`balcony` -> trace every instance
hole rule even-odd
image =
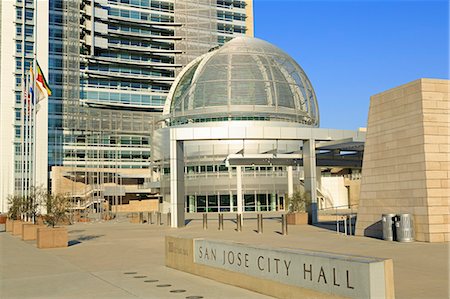
[[[142,33],[130,32],[113,30],[109,30],[109,34],[112,35],[122,36],[127,37],[135,37],[139,39],[140,40],[146,40],[150,41],[155,40],[170,40],[168,41],[182,40],[182,37],[174,36],[153,35]]]
[[[159,49],[148,47],[138,46],[118,44],[113,44],[109,43],[107,48],[125,50],[129,51],[142,52],[156,54],[161,54],[165,55],[172,56],[176,54],[181,54],[184,52],[177,50],[173,50]]]
[[[161,83],[172,82],[176,79],[172,77],[162,77],[147,75],[133,74],[129,74],[114,72],[110,72],[90,70],[82,70],[81,73],[85,74],[89,77],[106,78],[110,78],[127,79],[131,81],[151,81]]]
[[[109,15],[108,18],[110,22],[121,23],[131,23],[140,25],[166,27],[181,27],[182,25],[181,23],[167,22],[159,22],[144,20],[140,20],[115,16]]]
[[[125,60],[116,58],[102,57],[88,56],[84,55],[82,57],[91,63],[102,63],[102,62],[107,64],[111,63],[115,63],[125,65],[130,65],[135,66],[137,65],[152,68],[164,68],[162,69],[171,68],[180,68],[183,66],[180,64],[161,63],[157,62],[149,62],[137,60]]]

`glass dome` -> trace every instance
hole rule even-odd
[[[306,126],[319,126],[319,116],[317,100],[312,85],[302,68],[286,53],[269,43],[259,39],[247,37],[236,37],[221,47],[199,57],[186,66],[176,79],[169,93],[164,111],[172,125],[193,122],[200,122],[230,120],[280,120],[300,123]]]

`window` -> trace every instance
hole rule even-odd
[[[16,8],[16,19],[21,20],[22,20],[22,8]]]
[[[33,11],[31,10],[26,9],[25,14],[25,19],[31,21],[33,20]]]
[[[21,53],[22,51],[22,46],[21,42],[16,42],[16,53]]]
[[[21,134],[20,130],[21,132],[20,126],[15,126],[15,136],[16,138],[20,138]]]
[[[22,100],[21,99],[21,94],[20,92],[16,92],[15,96],[16,102],[15,100],[16,104],[21,104]]]
[[[28,37],[33,37],[33,31],[34,31],[32,26],[26,25],[25,28],[25,36]]]
[[[28,52],[32,53],[33,51],[33,43],[31,42],[25,42],[25,51]]]
[[[15,155],[20,155],[21,153],[21,145],[19,144],[15,144]]]

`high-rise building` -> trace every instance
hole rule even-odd
[[[70,192],[74,197],[90,198],[129,193],[131,197],[142,196],[144,183],[149,180],[149,167],[151,160],[151,135],[155,121],[162,113],[166,96],[179,70],[195,58],[239,35],[253,35],[253,22],[252,1],[210,0],[57,0],[41,1],[31,0],[2,1],[1,10],[1,131],[0,210],[6,211],[6,195],[23,190],[23,169],[36,169],[35,180],[26,185],[47,185],[48,178],[56,178],[52,185],[60,192]],[[33,60],[33,49],[36,45],[37,58],[48,79],[54,95],[38,104],[36,127],[36,157],[24,158],[23,136],[26,114],[23,103],[24,79]],[[112,190],[98,185],[118,184],[123,185],[127,182],[140,190]],[[36,166],[23,166],[27,163],[36,163]]]

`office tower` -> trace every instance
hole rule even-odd
[[[39,62],[48,75],[53,94],[48,100],[48,118],[45,111],[46,103],[41,103],[40,120],[37,125],[48,127],[48,135],[38,138],[43,143],[36,146],[39,157],[39,183],[45,184],[49,174],[59,182],[53,182],[59,192],[70,193],[75,197],[83,199],[129,193],[136,197],[148,191],[144,183],[149,181],[149,166],[151,162],[151,135],[155,121],[161,114],[168,91],[180,69],[196,57],[238,35],[253,35],[252,1],[194,0],[153,1],[148,0],[52,0],[39,2],[38,14],[39,26],[48,26],[48,30],[38,30],[39,45],[37,50]],[[2,134],[2,153],[7,161],[2,161],[1,198],[21,188],[20,180],[14,187],[10,180],[20,178],[22,166],[14,152],[14,146],[20,145],[20,136],[15,136],[11,126],[20,130],[22,87],[18,80],[25,75],[29,62],[27,38],[34,43],[34,37],[26,23],[26,19],[35,4],[32,0],[17,0],[4,3],[2,7],[2,99]],[[23,44],[19,53],[12,46],[11,28],[17,27],[20,14],[12,14],[19,6],[22,10]],[[10,65],[14,56],[23,60],[13,79],[3,80],[5,76],[10,77],[17,65]],[[128,183],[140,190],[123,189],[116,186]],[[41,40],[45,38],[42,42],[48,48],[41,52]],[[11,106],[16,102],[15,111]],[[10,170],[16,164],[16,170]]]

